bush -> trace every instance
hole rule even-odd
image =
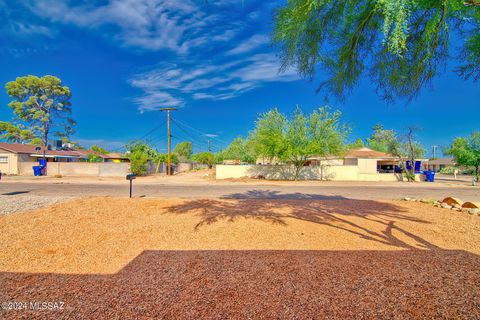
[[[440,170],[440,171],[438,172],[442,174],[453,175],[455,170],[458,170],[459,173],[461,171],[459,170],[458,169],[458,168],[451,166],[447,166],[449,167],[445,167]]]
[[[149,159],[148,155],[140,151],[135,151],[131,153],[130,154],[130,169],[132,173],[139,175],[145,175],[147,174],[148,164],[148,159]]]

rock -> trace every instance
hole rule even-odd
[[[456,204],[460,205],[464,202],[460,200],[460,199],[452,197],[448,197],[444,199],[443,199],[442,203],[445,203],[449,205],[453,205]]]
[[[462,207],[467,208],[480,208],[480,203],[478,202],[465,202],[462,206]]]
[[[407,197],[405,197],[401,200],[406,201],[411,201],[411,198]]]
[[[447,204],[448,203],[443,203],[442,201],[441,206],[442,208],[446,209],[450,209],[453,207]]]
[[[468,210],[469,214],[474,215],[480,215],[480,209],[478,208],[472,208]]]
[[[461,210],[461,209],[454,207],[452,207],[451,210],[453,211],[460,212]]]
[[[459,209],[463,208],[462,207],[462,206],[458,204],[454,204],[453,207]]]

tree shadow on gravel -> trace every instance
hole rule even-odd
[[[193,213],[201,217],[201,221],[195,226],[197,230],[203,226],[212,224],[221,221],[228,221],[233,222],[240,218],[257,220],[274,224],[287,226],[289,219],[294,219],[324,225],[353,234],[361,238],[383,244],[408,249],[416,249],[420,248],[433,250],[439,248],[422,238],[398,226],[397,222],[403,220],[419,223],[431,223],[405,214],[405,210],[399,206],[390,203],[368,200],[359,200],[349,199],[339,196],[327,196],[297,193],[291,194],[282,194],[277,191],[263,190],[252,190],[245,193],[238,193],[226,196],[222,200],[210,199],[189,200],[184,203],[167,208],[168,212],[179,214]],[[415,242],[416,246],[410,245],[393,234],[399,233]],[[362,221],[379,225],[383,230],[379,232],[367,227]]]
[[[64,302],[63,310],[10,310],[0,307],[0,319],[232,319],[314,319],[318,318],[347,319],[480,319],[480,275],[478,271],[480,256],[460,250],[328,251],[279,251],[243,250],[238,251],[206,250],[202,251],[143,251],[118,273],[105,275],[0,272],[0,302]]]

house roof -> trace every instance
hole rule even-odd
[[[438,159],[430,160],[429,159],[428,164],[431,165],[448,165],[452,166],[456,165],[454,158],[436,158]]]
[[[38,156],[43,156],[44,148],[40,146],[40,151],[35,149],[39,147],[35,145],[12,143],[6,143],[0,142],[0,148],[7,151],[18,154],[26,154]],[[97,154],[90,150],[45,150],[45,155],[50,157],[54,156],[63,157],[86,158],[87,154]]]
[[[379,159],[396,159],[396,157],[388,153],[378,151],[364,147],[363,148],[353,149],[348,151],[344,157],[345,158],[360,158]]]

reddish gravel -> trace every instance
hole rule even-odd
[[[314,318],[357,319],[480,319],[480,256],[463,251],[447,250],[402,250],[398,251],[145,251],[117,274],[109,275],[74,275],[18,273],[0,273],[0,301],[65,301],[65,309],[61,311],[12,311],[0,310],[0,319],[14,319],[21,317],[32,319],[148,319],[155,318],[178,319],[259,319],[310,319]]]

